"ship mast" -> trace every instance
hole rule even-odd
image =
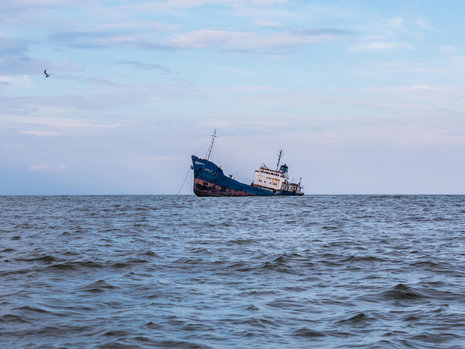
[[[278,171],[280,162],[282,155],[282,148],[279,152],[278,156],[278,160],[276,168],[276,171]]]
[[[211,141],[206,157],[206,158],[208,161],[211,155],[212,150],[215,138],[216,138],[216,129],[215,129],[213,134],[212,137]]]

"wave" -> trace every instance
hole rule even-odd
[[[394,287],[393,288],[382,293],[383,297],[387,299],[400,300],[414,300],[419,299],[426,298],[424,295],[410,287],[406,285],[402,284],[399,284]]]

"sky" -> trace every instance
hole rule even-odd
[[[192,194],[191,154],[205,157],[214,128],[218,131],[211,159],[239,180],[250,184],[255,170],[263,163],[275,167],[279,150],[283,149],[283,162],[288,165],[291,178],[302,178],[305,194],[465,194],[465,27],[463,20],[465,0],[324,0],[2,0],[0,4],[0,195],[123,194]],[[53,75],[45,79],[44,70]]]

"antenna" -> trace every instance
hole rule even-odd
[[[276,171],[278,171],[280,162],[282,155],[282,148],[279,152],[278,156],[278,160],[276,168]]]
[[[216,129],[215,129],[213,134],[212,135],[211,143],[210,144],[206,157],[207,160],[209,160],[211,155],[212,150],[215,138],[216,138]]]

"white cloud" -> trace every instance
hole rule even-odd
[[[146,161],[176,161],[183,160],[185,159],[181,157],[167,156],[147,156],[149,157],[145,157],[141,160]]]
[[[419,17],[414,20],[414,24],[418,27],[425,30],[430,30],[434,29],[433,25],[430,23],[428,19]]]
[[[45,117],[47,116],[39,117],[35,116],[31,117],[16,118],[15,122],[22,123],[33,124],[50,126],[58,128],[116,128],[122,126],[121,124],[101,124],[89,122],[83,119],[76,120],[57,117]],[[48,134],[38,134],[42,131],[25,131],[21,133],[40,135],[44,136]],[[42,112],[46,115],[47,113]]]
[[[429,108],[433,103],[437,103],[435,107],[442,107],[446,102],[448,106],[455,101],[460,101],[465,94],[465,85],[408,85],[404,86],[375,87],[377,86],[357,88],[359,87],[347,88],[336,88],[335,91],[344,91],[345,95],[350,94],[361,96],[369,96],[372,103],[375,99],[386,101],[390,98],[394,98],[401,105],[414,105],[417,110],[424,110],[420,108],[423,107]]]
[[[427,63],[420,61],[385,61],[383,62],[373,62],[370,66],[383,72],[394,73],[416,73],[437,74],[441,72],[441,71],[438,67],[434,67]]]
[[[62,134],[59,132],[48,131],[34,130],[33,130],[20,130],[19,133],[36,136],[54,136]]]
[[[69,167],[65,164],[61,164],[55,167],[52,167],[48,164],[33,164],[35,165],[30,165],[28,168],[28,170],[33,171],[45,171],[52,170],[63,171],[67,169]]]
[[[347,35],[348,32],[336,29],[315,29],[317,30],[299,31],[292,31],[276,33],[266,36],[254,33],[246,32],[239,32],[215,30],[200,30],[182,34],[176,35],[161,44],[165,46],[179,48],[201,48],[213,46],[221,46],[227,49],[236,50],[260,50],[293,47],[306,44],[321,43],[339,35]]]
[[[257,21],[256,24],[263,27],[276,28],[280,27],[282,24],[276,21],[262,20],[261,21]]]
[[[29,170],[32,171],[40,171],[47,170],[49,169],[49,165],[47,164],[40,164],[36,165],[33,165],[29,166]]]
[[[208,5],[222,5],[229,6],[256,5],[269,5],[286,3],[288,0],[165,0],[167,1],[151,2],[146,2],[135,6],[141,7],[146,9],[159,10],[164,10],[172,8],[189,8]]]
[[[407,48],[411,47],[411,45],[405,42],[387,41],[377,41],[373,42],[370,42],[352,46],[349,50],[353,52],[376,51],[387,51],[399,48]]]
[[[457,48],[455,46],[449,45],[441,45],[440,47],[439,45],[439,50],[443,52],[449,53],[457,51]]]
[[[387,20],[386,21],[387,25],[395,29],[399,29],[402,28],[403,24],[403,18],[399,17],[393,17],[395,18],[391,18]]]
[[[175,25],[161,22],[153,21],[148,22],[146,21],[134,21],[132,22],[118,22],[105,24],[101,25],[101,29],[130,29],[145,28],[154,30],[159,31],[172,31],[181,27],[181,25]]]
[[[33,85],[30,79],[29,75],[17,75],[13,76],[0,76],[0,84],[11,85],[27,87],[29,87],[33,86]]]
[[[184,34],[177,35],[163,43],[163,45],[181,48],[199,48],[211,46],[226,45],[234,45],[234,42],[244,42],[257,35],[244,32],[232,32],[213,30],[200,30]]]

